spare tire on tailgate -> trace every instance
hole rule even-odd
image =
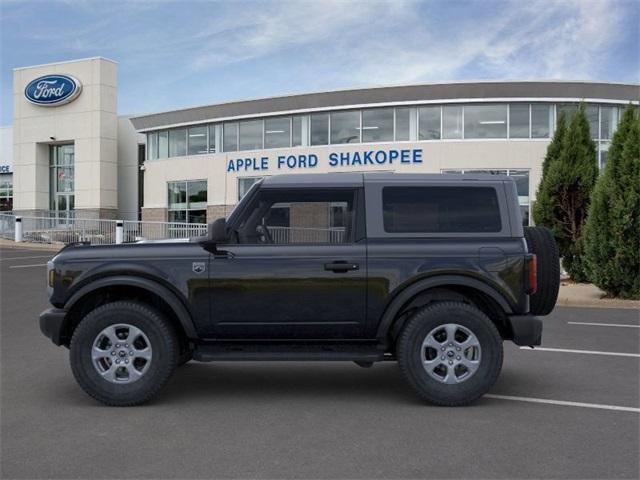
[[[524,233],[528,248],[529,253],[534,253],[537,257],[537,291],[530,296],[530,312],[536,315],[547,315],[552,311],[556,303],[558,295],[560,282],[560,270],[559,251],[553,235],[547,228],[541,227],[524,227]]]

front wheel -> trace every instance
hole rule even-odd
[[[86,393],[104,404],[112,406],[133,406],[147,401],[161,389],[169,379],[178,361],[179,347],[175,332],[164,316],[150,306],[141,303],[128,301],[118,301],[100,306],[88,314],[80,323],[73,334],[70,347],[70,359],[72,371],[78,383]]]
[[[460,406],[469,404],[487,392],[496,381],[501,370],[503,358],[502,340],[496,327],[486,315],[473,306],[460,302],[443,302],[424,307],[414,314],[408,321],[397,341],[397,357],[401,370],[408,381],[421,397],[433,404],[447,406]]]

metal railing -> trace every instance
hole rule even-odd
[[[0,214],[0,237],[22,242],[57,244],[67,244],[77,242],[86,242],[96,245],[127,243],[149,240],[184,239],[206,235],[208,226],[204,224],[110,220],[60,217],[53,216],[31,217]]]
[[[275,244],[304,243],[344,243],[345,227],[319,228],[287,227],[281,227],[269,226],[268,229]]]
[[[123,221],[123,231],[124,243],[148,240],[181,239],[207,235],[207,224],[186,223],[164,222]]]
[[[15,237],[15,216],[7,213],[0,213],[0,237],[13,240]]]

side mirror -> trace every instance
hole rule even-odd
[[[227,243],[228,239],[226,223],[226,218],[218,218],[208,226],[209,239],[217,244],[222,244]]]

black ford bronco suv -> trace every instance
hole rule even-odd
[[[210,224],[208,236],[181,241],[101,246],[71,245],[62,249],[48,264],[48,290],[53,307],[40,314],[40,329],[56,344],[70,348],[70,364],[76,380],[89,395],[110,406],[136,405],[150,399],[166,384],[175,368],[188,361],[273,360],[352,361],[365,368],[378,361],[397,360],[404,376],[421,397],[434,404],[452,406],[468,404],[486,393],[498,378],[503,360],[503,339],[528,347],[541,344],[542,321],[535,316],[552,312],[559,288],[559,251],[547,229],[523,227],[515,183],[510,177],[376,173],[272,176],[256,183],[228,216]]]

